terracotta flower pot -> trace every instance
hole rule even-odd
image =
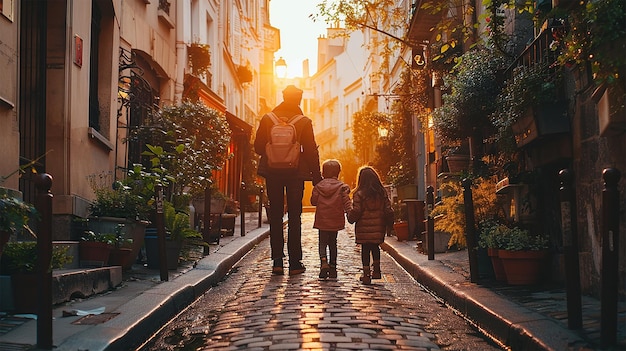
[[[547,251],[543,250],[525,251],[498,250],[498,255],[502,262],[506,276],[507,283],[513,285],[530,285],[537,284],[540,280],[542,266],[547,255]]]
[[[393,224],[394,229],[398,241],[404,241],[408,240],[409,236],[408,222],[397,222]]]
[[[109,260],[109,265],[121,266],[123,270],[129,270],[132,266],[132,265],[135,260],[132,255],[134,251],[130,248],[114,248],[110,251]]]
[[[498,281],[505,282],[507,281],[506,277],[506,273],[501,259],[499,256],[499,250],[496,248],[488,248],[487,251],[489,257],[490,257],[493,267],[495,278]]]
[[[101,242],[85,241],[81,241],[79,245],[79,252],[80,262],[81,266],[86,267],[101,267],[107,265],[109,257],[111,250],[111,246],[105,243]]]

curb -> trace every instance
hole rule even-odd
[[[543,350],[548,351],[585,349],[589,345],[581,337],[552,319],[530,310],[506,299],[487,288],[471,283],[463,276],[454,272],[440,261],[416,260],[410,258],[416,255],[415,248],[404,243],[392,244],[385,241],[380,247],[391,255],[411,276],[439,299],[456,310],[470,322],[497,342],[508,346],[513,350]]]
[[[138,347],[145,342],[165,324],[185,309],[224,277],[234,265],[252,249],[269,235],[269,228],[259,228],[246,233],[245,237],[225,245],[201,259],[193,269],[169,281],[160,284],[122,305],[119,309],[125,311],[112,320],[84,331],[55,348],[56,351],[67,350],[125,350]]]

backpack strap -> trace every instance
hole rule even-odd
[[[303,116],[305,115],[300,114],[293,116],[289,121],[288,119],[287,123],[295,124],[297,122],[301,119],[305,117]]]
[[[277,124],[281,124],[282,122],[277,116],[274,112],[270,112],[267,114],[275,125]]]

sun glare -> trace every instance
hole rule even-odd
[[[309,75],[315,74],[317,67],[317,38],[321,35],[325,35],[327,26],[325,23],[315,22],[309,17],[316,11],[317,0],[270,0],[270,22],[272,26],[280,30],[281,40],[281,49],[275,53],[275,58],[283,57],[287,67],[286,77],[290,78],[303,76],[303,61],[308,59]]]

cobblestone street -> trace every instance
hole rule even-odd
[[[270,275],[269,240],[263,242],[236,265],[230,275],[216,287],[209,291],[169,325],[144,349],[157,350],[182,348],[183,346],[206,350],[244,349],[249,350],[328,350],[351,349],[357,350],[374,349],[421,350],[441,349],[450,350],[499,350],[452,311],[444,306],[418,284],[383,251],[382,258],[382,279],[372,281],[373,285],[365,286],[359,280],[361,269],[359,247],[355,244],[351,226],[339,233],[338,278],[334,280],[320,280],[317,250],[317,230],[311,229],[313,213],[304,213],[303,218],[303,233],[304,263],[308,270],[304,274],[293,276],[274,276]],[[397,240],[389,236],[386,240]]]

